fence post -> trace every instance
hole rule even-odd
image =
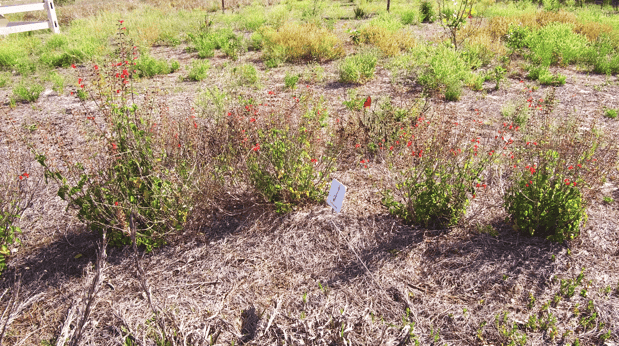
[[[60,33],[59,28],[57,17],[56,15],[54,1],[52,0],[44,0],[48,16],[49,26],[53,33],[57,34]]]

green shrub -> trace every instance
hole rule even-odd
[[[150,78],[156,75],[161,75],[168,74],[173,72],[173,66],[178,68],[180,66],[177,61],[176,64],[172,63],[172,67],[166,59],[157,59],[149,55],[145,54],[138,59],[137,58],[135,68],[139,76],[142,77]]]
[[[586,221],[585,204],[579,186],[584,182],[573,176],[555,172],[559,165],[559,157],[556,151],[548,150],[540,159],[540,163],[531,168],[518,172],[514,178],[514,185],[506,192],[505,199],[506,209],[517,230],[528,235],[538,235],[556,241],[571,240],[578,236],[582,225]]]
[[[418,23],[417,22],[417,12],[413,10],[408,10],[401,13],[401,20],[402,24],[406,25],[410,25]]]
[[[288,73],[290,72],[286,72],[286,74],[284,78],[285,87],[289,89],[295,89],[299,80],[299,75],[293,75]]]
[[[233,72],[238,75],[238,80],[241,85],[253,85],[257,83],[258,79],[258,74],[256,69],[254,65],[250,64],[244,64],[234,68]]]
[[[472,75],[468,66],[460,53],[444,45],[440,45],[437,47],[426,47],[426,55],[423,59],[420,70],[418,73],[417,81],[428,90],[442,90],[447,100],[457,100],[461,93],[463,82],[470,80]]]
[[[604,34],[605,35],[600,35],[591,48],[585,58],[586,62],[593,67],[593,72],[598,73],[607,74],[607,75],[619,73],[619,51],[615,46],[613,41],[609,36]]]
[[[283,62],[292,62],[302,60],[307,60],[326,61],[336,59],[344,55],[343,42],[333,33],[325,28],[320,28],[311,23],[303,24],[288,22],[277,29],[269,27],[264,27],[260,28],[259,33],[263,39],[263,59],[267,62],[271,61],[271,65]]]
[[[428,1],[422,1],[421,3],[419,13],[420,11],[420,21],[424,23],[433,23],[435,19],[436,14],[435,13],[432,3]]]
[[[374,76],[375,69],[377,61],[376,53],[369,51],[366,52],[348,56],[339,64],[339,71],[340,81],[344,83],[349,83],[362,84],[366,82]]]
[[[569,24],[553,23],[543,27],[527,36],[526,41],[526,45],[531,53],[526,56],[536,64],[544,66],[557,65],[565,66],[579,61],[588,53],[588,40],[583,36],[573,32],[573,26]]]
[[[448,227],[458,224],[465,213],[471,198],[475,198],[477,193],[483,192],[486,187],[480,180],[485,169],[498,157],[507,151],[503,140],[492,137],[481,139],[475,134],[480,133],[480,124],[476,122],[459,123],[457,118],[441,114],[434,118],[426,119],[422,116],[414,122],[415,126],[400,129],[398,137],[385,144],[383,150],[387,151],[389,163],[396,178],[395,187],[386,193],[383,202],[391,213],[401,218],[406,222],[426,226]]]
[[[189,73],[187,78],[194,81],[200,81],[205,79],[208,75],[208,71],[210,68],[210,62],[207,60],[194,60],[192,62],[191,69]]]
[[[604,182],[606,176],[616,169],[617,161],[617,147],[613,139],[603,134],[596,128],[585,128],[580,118],[550,117],[544,125],[528,126],[522,144],[517,146],[513,154],[514,172],[511,177],[512,185],[504,196],[505,207],[515,229],[525,234],[540,236],[559,242],[576,238],[587,219],[585,209],[593,191],[597,191]],[[545,97],[546,108],[555,101],[552,92]]]
[[[17,100],[31,103],[37,101],[40,95],[44,88],[40,83],[35,82],[29,83],[29,87],[23,80],[13,88],[13,93]]]
[[[267,200],[275,204],[276,210],[281,213],[288,212],[295,206],[310,203],[323,203],[327,191],[330,175],[335,169],[335,149],[324,140],[330,138],[330,128],[320,124],[320,118],[327,113],[323,103],[314,99],[309,90],[301,98],[298,104],[293,100],[288,101],[298,106],[293,108],[288,106],[277,107],[281,111],[264,113],[252,101],[243,108],[236,110],[230,118],[238,137],[232,137],[233,142],[229,145],[241,145],[243,154],[246,159],[246,166],[249,179],[258,192]],[[297,108],[301,113],[294,117],[287,113]],[[245,138],[241,142],[235,138]]]
[[[165,235],[182,229],[190,209],[188,191],[195,178],[190,167],[196,167],[187,161],[194,153],[192,148],[202,141],[187,139],[197,131],[197,124],[184,116],[177,124],[166,111],[166,107],[157,93],[147,93],[144,98],[134,97],[129,84],[119,83],[116,75],[123,75],[123,80],[130,80],[133,75],[133,70],[125,71],[122,62],[132,59],[131,43],[126,41],[126,37],[120,35],[115,61],[94,68],[99,69],[101,78],[83,83],[94,98],[98,107],[93,116],[109,126],[105,131],[90,122],[85,123],[86,130],[98,134],[90,137],[88,147],[93,151],[84,157],[85,162],[76,161],[72,158],[63,156],[61,168],[47,164],[47,157],[39,152],[36,156],[38,162],[43,166],[46,182],[50,179],[57,183],[59,196],[78,211],[77,217],[87,224],[92,231],[107,234],[110,244],[120,246],[131,244],[130,231],[136,231],[136,244],[146,246],[147,252],[165,243]],[[99,83],[96,88],[92,83]]]

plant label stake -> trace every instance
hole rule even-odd
[[[345,194],[346,188],[345,186],[335,179],[334,179],[331,184],[330,192],[327,198],[327,202],[338,214],[341,210]]]

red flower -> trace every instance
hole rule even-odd
[[[365,160],[361,160],[360,163],[365,163]]]
[[[94,69],[97,70],[99,69],[98,65],[94,65]]]
[[[115,205],[116,206],[118,206],[118,202],[116,200]]]
[[[407,147],[410,147],[412,145],[412,141],[410,141],[407,143]]]
[[[488,186],[485,184],[483,184],[482,187],[485,188]]]
[[[532,184],[532,181],[529,181],[529,184]]]
[[[575,182],[573,182],[573,186],[576,186],[578,184]]]
[[[537,142],[533,142],[533,145],[537,145]]]
[[[114,143],[112,143],[112,145],[113,149],[117,149],[117,145]]]
[[[569,170],[573,169],[573,166],[569,166],[568,168]]]
[[[251,149],[256,152],[260,149],[260,147],[258,143],[255,145],[256,146]]]
[[[198,128],[197,123],[194,122],[194,127],[197,129]]]
[[[121,25],[124,21],[125,20],[119,20],[119,22]]]
[[[393,146],[389,146],[391,147],[388,149],[393,150]]]
[[[19,179],[22,180],[23,178],[23,176],[19,176]]]
[[[577,164],[577,165],[580,169],[582,167],[581,164]]]
[[[229,111],[228,116],[231,116],[231,113]]]
[[[371,98],[369,95],[368,97],[364,103],[363,107],[364,105],[364,109],[365,108],[371,107]]]
[[[355,144],[355,148],[361,147],[360,146],[360,144]]]
[[[250,121],[250,122],[254,122],[257,120],[255,118],[251,118]]]
[[[119,89],[115,92],[120,93],[120,90]]]
[[[179,149],[181,146],[180,142],[178,145]]]
[[[78,80],[78,84],[81,84],[82,80],[82,78],[79,78]]]

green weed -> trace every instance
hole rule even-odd
[[[238,80],[241,85],[255,85],[258,81],[258,73],[254,65],[250,64],[244,64],[234,68],[233,71],[237,76]]]
[[[339,65],[339,74],[341,82],[346,83],[363,84],[373,77],[377,61],[376,54],[370,51],[357,54],[346,57]]]
[[[37,82],[32,82],[27,84],[22,80],[18,85],[14,86],[13,90],[13,94],[17,101],[22,101],[32,103],[37,101],[41,93],[44,89],[43,85]]]
[[[286,88],[289,89],[296,89],[298,81],[299,81],[299,75],[293,75],[288,72],[286,72],[286,74],[284,78],[284,83]]]
[[[191,66],[191,68],[188,74],[187,79],[195,81],[199,81],[203,80],[207,78],[210,67],[210,62],[207,60],[193,60]]]

